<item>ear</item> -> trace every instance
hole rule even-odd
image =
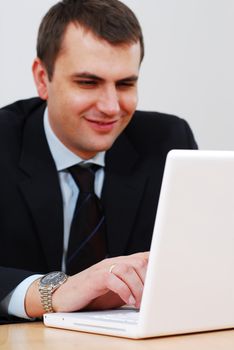
[[[34,79],[38,93],[38,94],[42,99],[47,100],[48,96],[48,87],[49,81],[47,72],[44,66],[39,58],[36,58],[33,63],[32,68]]]

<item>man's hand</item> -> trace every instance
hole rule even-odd
[[[149,254],[147,252],[130,255],[106,259],[79,273],[68,278],[66,282],[54,292],[52,299],[53,309],[57,312],[70,312],[85,309],[107,309],[121,306],[125,304],[134,306],[139,308],[141,301]],[[37,286],[34,283],[29,289],[26,298],[26,312],[31,317],[39,317],[44,313],[40,304],[40,298]]]

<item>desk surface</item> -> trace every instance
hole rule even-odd
[[[152,350],[199,350],[234,350],[234,330],[229,330],[223,331],[194,334],[174,336],[157,338],[142,340],[132,340],[121,338],[70,331],[50,328],[46,328],[41,322],[33,323],[14,324],[0,326],[0,349],[3,350],[38,350],[54,350],[52,349],[60,350],[64,349],[68,350],[72,349],[89,350],[95,349],[96,350],[141,350]]]

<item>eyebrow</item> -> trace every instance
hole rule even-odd
[[[81,78],[94,80],[99,81],[104,81],[104,79],[94,74],[87,72],[83,72],[81,73],[77,73],[72,76],[75,78]],[[136,75],[131,75],[133,76],[126,77],[117,81],[118,82],[122,82],[126,81],[135,82],[138,80],[138,76]]]

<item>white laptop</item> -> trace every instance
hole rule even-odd
[[[132,338],[142,338],[229,328],[234,328],[234,151],[208,151],[186,150],[174,150],[169,152],[166,163],[151,247],[147,272],[140,311],[132,309],[122,309],[107,311],[90,312],[58,313],[44,315],[44,322],[46,326]]]

